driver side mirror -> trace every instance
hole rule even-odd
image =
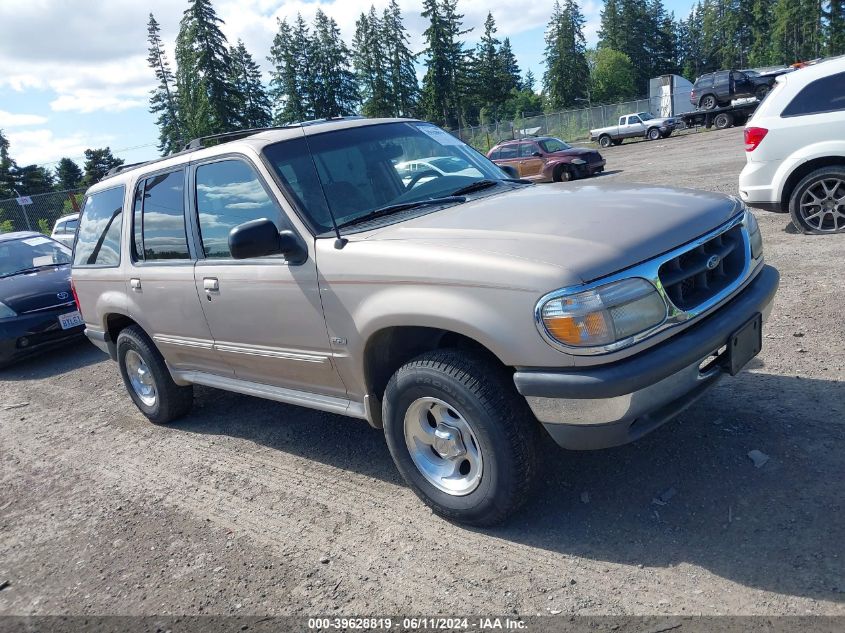
[[[302,246],[294,233],[289,230],[278,231],[275,224],[269,219],[261,218],[238,225],[231,229],[228,239],[229,250],[234,259],[247,259],[264,257],[281,254],[290,264],[298,264],[304,262],[307,257],[307,250]]]
[[[518,179],[519,175],[518,171],[514,166],[510,165],[499,165],[500,169],[510,178]]]

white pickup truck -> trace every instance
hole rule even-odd
[[[602,148],[607,148],[613,145],[620,145],[624,139],[637,137],[652,140],[668,137],[674,131],[677,121],[673,118],[658,118],[647,112],[625,114],[619,117],[618,125],[590,130],[590,139],[598,142]]]

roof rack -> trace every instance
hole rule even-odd
[[[126,170],[134,168],[144,164],[149,161],[140,162],[127,164],[123,164],[112,168],[107,172],[106,176],[112,176]]]
[[[239,130],[203,136],[191,140],[184,146],[184,150],[194,150],[206,147],[205,141],[214,140],[224,142],[235,140],[265,131],[282,130],[300,127],[304,127],[341,120],[349,120],[367,118],[365,117],[356,115],[354,116],[346,116],[330,117],[292,123],[279,126],[272,126]]]

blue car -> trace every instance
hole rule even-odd
[[[71,250],[64,245],[39,233],[31,232],[0,233],[0,367],[82,335],[84,330],[84,323],[73,295],[70,277]]]

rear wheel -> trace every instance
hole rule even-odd
[[[602,135],[598,141],[600,146],[605,149],[610,147],[613,142],[609,135]]]
[[[770,87],[766,85],[761,85],[756,88],[755,92],[755,96],[757,100],[762,101],[768,93],[770,91]]]
[[[650,128],[647,132],[647,138],[650,140],[655,141],[653,140],[658,140],[661,136],[660,130],[657,128]]]
[[[732,125],[733,121],[732,116],[728,113],[720,113],[715,117],[714,122],[714,126],[718,129],[724,129],[728,128]]]
[[[715,95],[709,94],[704,96],[700,99],[699,106],[702,109],[707,110],[711,110],[717,107],[718,103]]]
[[[173,380],[163,358],[150,339],[139,326],[133,325],[122,330],[117,339],[117,358],[122,378],[130,396],[137,406],[146,417],[156,424],[165,424],[184,416],[191,409],[193,401],[193,386],[178,386]]]
[[[454,350],[440,350],[424,354],[400,368],[391,379],[385,391],[383,418],[387,444],[398,469],[411,488],[434,512],[447,518],[472,525],[486,526],[501,522],[525,501],[535,473],[535,456],[538,428],[524,401],[515,391],[511,377],[504,369],[482,355]]]
[[[800,181],[790,197],[789,210],[794,225],[805,234],[825,234],[845,232],[845,166],[829,166],[813,171]]]

